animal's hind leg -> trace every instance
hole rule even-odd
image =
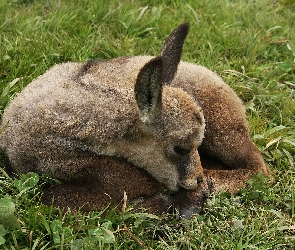
[[[231,169],[236,169],[243,168],[261,172],[265,175],[269,175],[269,171],[260,152],[256,147],[251,141],[249,136],[246,132],[242,133],[236,133],[234,129],[228,129],[226,136],[221,134],[216,131],[214,135],[208,135],[200,147],[201,162],[205,158],[211,157],[216,159],[222,162],[224,168]]]
[[[268,169],[259,151],[251,141],[249,134],[249,129],[243,104],[236,94],[225,84],[218,78],[211,79],[212,75],[206,75],[209,73],[204,73],[203,87],[198,86],[193,80],[187,79],[184,73],[171,85],[177,86],[182,88],[194,97],[200,104],[202,108],[206,122],[206,129],[203,141],[199,148],[199,152],[201,157],[201,162],[204,157],[211,157],[221,161],[224,167],[228,169],[238,169],[240,168],[251,169],[262,172],[263,174],[268,175]]]

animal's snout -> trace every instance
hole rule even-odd
[[[179,169],[179,177],[180,183],[179,181],[180,186],[186,189],[197,189],[201,184],[204,180],[204,175],[202,165],[200,159],[200,157],[197,150],[194,150],[193,153],[188,161],[183,164]]]
[[[204,177],[202,176],[198,176],[197,178],[187,179],[183,181],[180,182],[180,186],[186,189],[196,189],[199,185],[201,183],[204,181]]]

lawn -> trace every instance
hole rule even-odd
[[[0,114],[11,99],[35,78],[57,63],[69,61],[84,61],[95,58],[111,58],[127,55],[157,55],[165,38],[177,25],[189,20],[191,28],[184,45],[182,60],[203,65],[218,73],[237,93],[245,103],[253,141],[262,152],[264,158],[270,167],[272,178],[266,179],[257,176],[250,181],[248,187],[235,195],[224,193],[213,195],[207,201],[203,212],[189,220],[178,220],[172,215],[163,215],[159,217],[129,208],[120,213],[112,209],[107,212],[99,211],[86,214],[61,211],[44,205],[40,202],[44,186],[55,181],[32,173],[14,178],[9,177],[5,171],[5,160],[1,154],[0,183],[0,249],[271,249],[295,249],[295,102],[295,32],[294,28],[295,8],[293,1],[259,0],[227,0],[205,1],[157,0],[153,1],[139,0],[128,1],[76,0],[0,0]]]

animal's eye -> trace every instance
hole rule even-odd
[[[188,155],[191,151],[191,148],[187,148],[179,146],[174,146],[173,151],[174,149],[174,151],[177,155],[184,156]]]

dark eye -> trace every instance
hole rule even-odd
[[[179,155],[184,156],[188,155],[191,151],[191,148],[187,148],[179,146],[174,146],[173,150],[174,150],[175,153]]]

